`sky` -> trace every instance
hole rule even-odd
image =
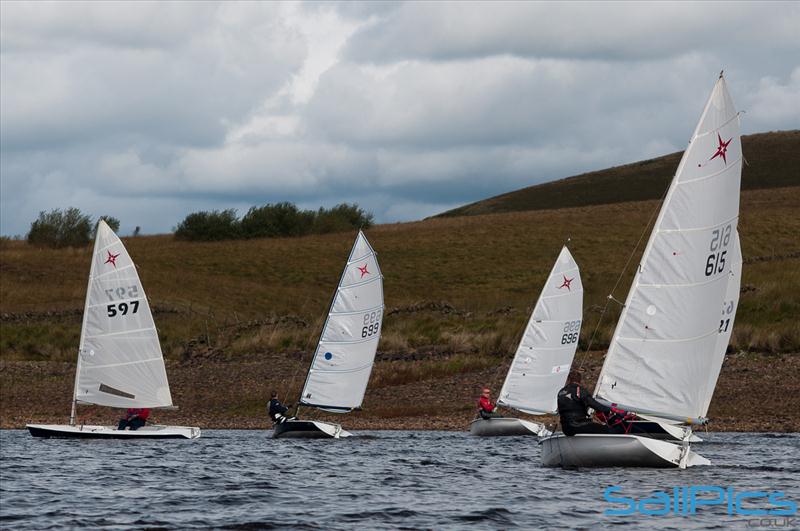
[[[384,222],[416,220],[470,202],[534,184],[684,150],[720,70],[724,70],[746,134],[800,128],[800,2],[499,3],[414,2],[269,3],[199,2],[0,2],[0,234],[24,236],[40,211],[75,206],[91,216],[110,215],[121,220],[121,234],[170,232],[189,212],[235,207],[241,215],[251,206],[288,200],[308,209],[354,201]]]

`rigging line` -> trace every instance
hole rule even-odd
[[[664,191],[658,203],[651,214],[638,240],[619,275],[617,280],[608,297],[592,334],[586,348],[581,356],[579,370],[582,369],[592,345],[595,339],[611,301],[619,302],[613,296],[619,285],[645,235],[653,222],[655,217],[663,205],[663,202],[671,186],[671,181]]]

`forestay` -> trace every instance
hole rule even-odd
[[[98,223],[84,311],[74,398],[79,402],[122,408],[135,407],[164,407],[173,405],[158,337],[149,305],[134,264],[121,241],[101,219]]]
[[[375,253],[363,233],[359,231],[342,276],[327,317],[301,396],[300,403],[333,411],[345,412],[361,406],[372,368],[380,336],[384,306],[383,302],[382,277]]]
[[[564,385],[577,347],[581,327],[583,292],[578,266],[567,248],[563,247],[553,267],[532,313],[523,336],[519,344],[498,400],[500,404],[531,414],[548,414],[557,412],[556,398],[558,390]]]
[[[719,374],[720,308],[728,287],[737,229],[742,158],[739,119],[724,80],[720,75],[668,191],[644,253],[608,351],[596,392],[598,396],[637,411],[648,412],[667,418],[696,418],[705,414],[713,387],[709,385]]]

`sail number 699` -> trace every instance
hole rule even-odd
[[[378,311],[374,311],[363,315],[363,326],[361,334],[361,338],[366,338],[374,335],[378,333],[380,329],[379,313]]]

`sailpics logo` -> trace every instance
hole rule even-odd
[[[716,486],[697,486],[675,487],[666,491],[653,491],[646,497],[640,499],[618,495],[623,489],[618,486],[611,486],[604,490],[604,499],[616,507],[604,510],[604,515],[610,516],[641,515],[694,515],[703,510],[714,507],[725,508],[728,515],[756,516],[797,516],[797,503],[787,498],[783,491],[737,490],[731,487],[727,488]]]

